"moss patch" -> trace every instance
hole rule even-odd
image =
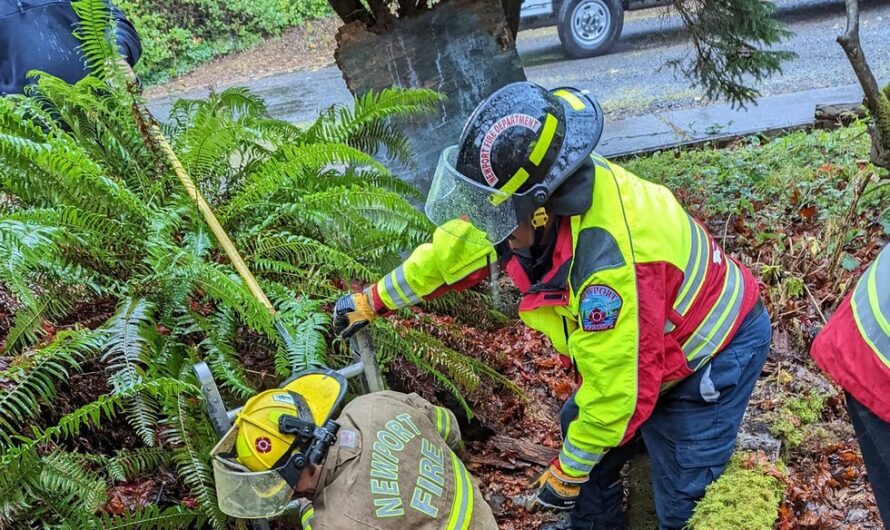
[[[763,458],[759,458],[749,453],[734,456],[726,470],[717,480],[707,487],[704,498],[698,503],[688,524],[689,530],[771,530],[777,517],[779,504],[784,494],[785,487],[781,472]]]
[[[781,438],[787,446],[794,448],[799,446],[803,440],[806,432],[806,427],[820,420],[827,396],[819,393],[810,393],[800,396],[789,397],[777,412],[770,429],[772,434]]]

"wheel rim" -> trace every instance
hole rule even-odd
[[[607,37],[608,31],[611,26],[611,15],[608,7],[603,0],[583,0],[574,9],[571,19],[571,27],[574,39],[579,44],[586,47],[591,47],[602,43]]]

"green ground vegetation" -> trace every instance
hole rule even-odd
[[[778,470],[772,469],[770,464],[762,462],[756,463],[750,462],[749,455],[743,453],[734,456],[727,468],[719,478],[707,487],[705,497],[697,504],[688,524],[689,530],[771,530],[778,515],[778,508],[785,490],[785,483],[780,479]]]
[[[772,434],[781,438],[787,448],[794,448],[800,446],[807,433],[807,427],[821,420],[827,396],[816,392],[812,392],[803,395],[787,396],[778,411],[775,411],[770,429]]]
[[[675,192],[682,202],[706,219],[748,218],[769,221],[772,228],[783,227],[788,221],[811,220],[823,222],[846,213],[852,192],[849,183],[859,175],[878,171],[869,164],[862,163],[868,158],[870,142],[864,123],[831,131],[795,132],[784,136],[769,138],[753,136],[723,149],[706,148],[683,151],[671,150],[625,161],[625,167],[644,178],[662,183]],[[863,211],[869,209],[885,223],[890,234],[890,212],[880,200],[888,194],[887,185],[880,193],[878,181],[860,206]],[[755,235],[758,243],[771,238],[772,234],[766,231]],[[816,208],[812,213],[804,209],[811,206]]]
[[[244,49],[267,37],[277,36],[286,28],[299,25],[305,21],[330,14],[327,0],[236,0],[222,2],[218,0],[191,0],[184,2],[165,0],[115,0],[115,4],[122,9],[133,23],[142,39],[143,55],[136,69],[144,83],[151,85],[161,83],[174,76],[184,74],[198,65],[221,55]]]

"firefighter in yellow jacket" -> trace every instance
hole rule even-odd
[[[602,131],[602,111],[594,99],[570,87],[551,91],[526,82],[507,85],[480,104],[467,122],[457,145],[443,150],[426,203],[426,214],[438,226],[430,243],[419,246],[404,263],[364,292],[342,296],[335,308],[335,325],[345,337],[384,314],[476,283],[503,268],[523,294],[518,310],[524,323],[544,333],[576,372],[577,388],[560,415],[565,439],[560,454],[536,483],[535,504],[569,511],[575,529],[624,528],[620,469],[632,454],[644,448],[649,451],[657,510],[662,528],[683,528],[706,485],[720,475],[730,458],[743,414],[769,348],[771,330],[753,275],[723,250],[701,224],[687,214],[668,189],[640,178],[592,152]]]
[[[237,518],[273,518],[283,513],[295,496],[302,499],[301,522],[304,530],[376,529],[381,530],[497,530],[497,526],[489,507],[455,452],[461,444],[460,430],[452,413],[417,396],[387,391],[357,397],[335,418],[347,386],[343,377],[331,370],[311,370],[297,375],[280,388],[268,390],[251,398],[240,411],[233,427],[211,452],[219,506],[223,512]]]

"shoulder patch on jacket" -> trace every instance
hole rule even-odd
[[[579,302],[579,311],[583,331],[601,331],[613,329],[616,325],[623,301],[619,294],[613,289],[604,285],[589,285],[581,294]]]
[[[613,235],[601,227],[592,227],[581,230],[578,234],[570,277],[572,288],[580,286],[595,272],[624,266],[626,262]]]
[[[357,433],[354,431],[346,429],[339,430],[338,441],[339,446],[352,449],[356,448],[357,437]]]

